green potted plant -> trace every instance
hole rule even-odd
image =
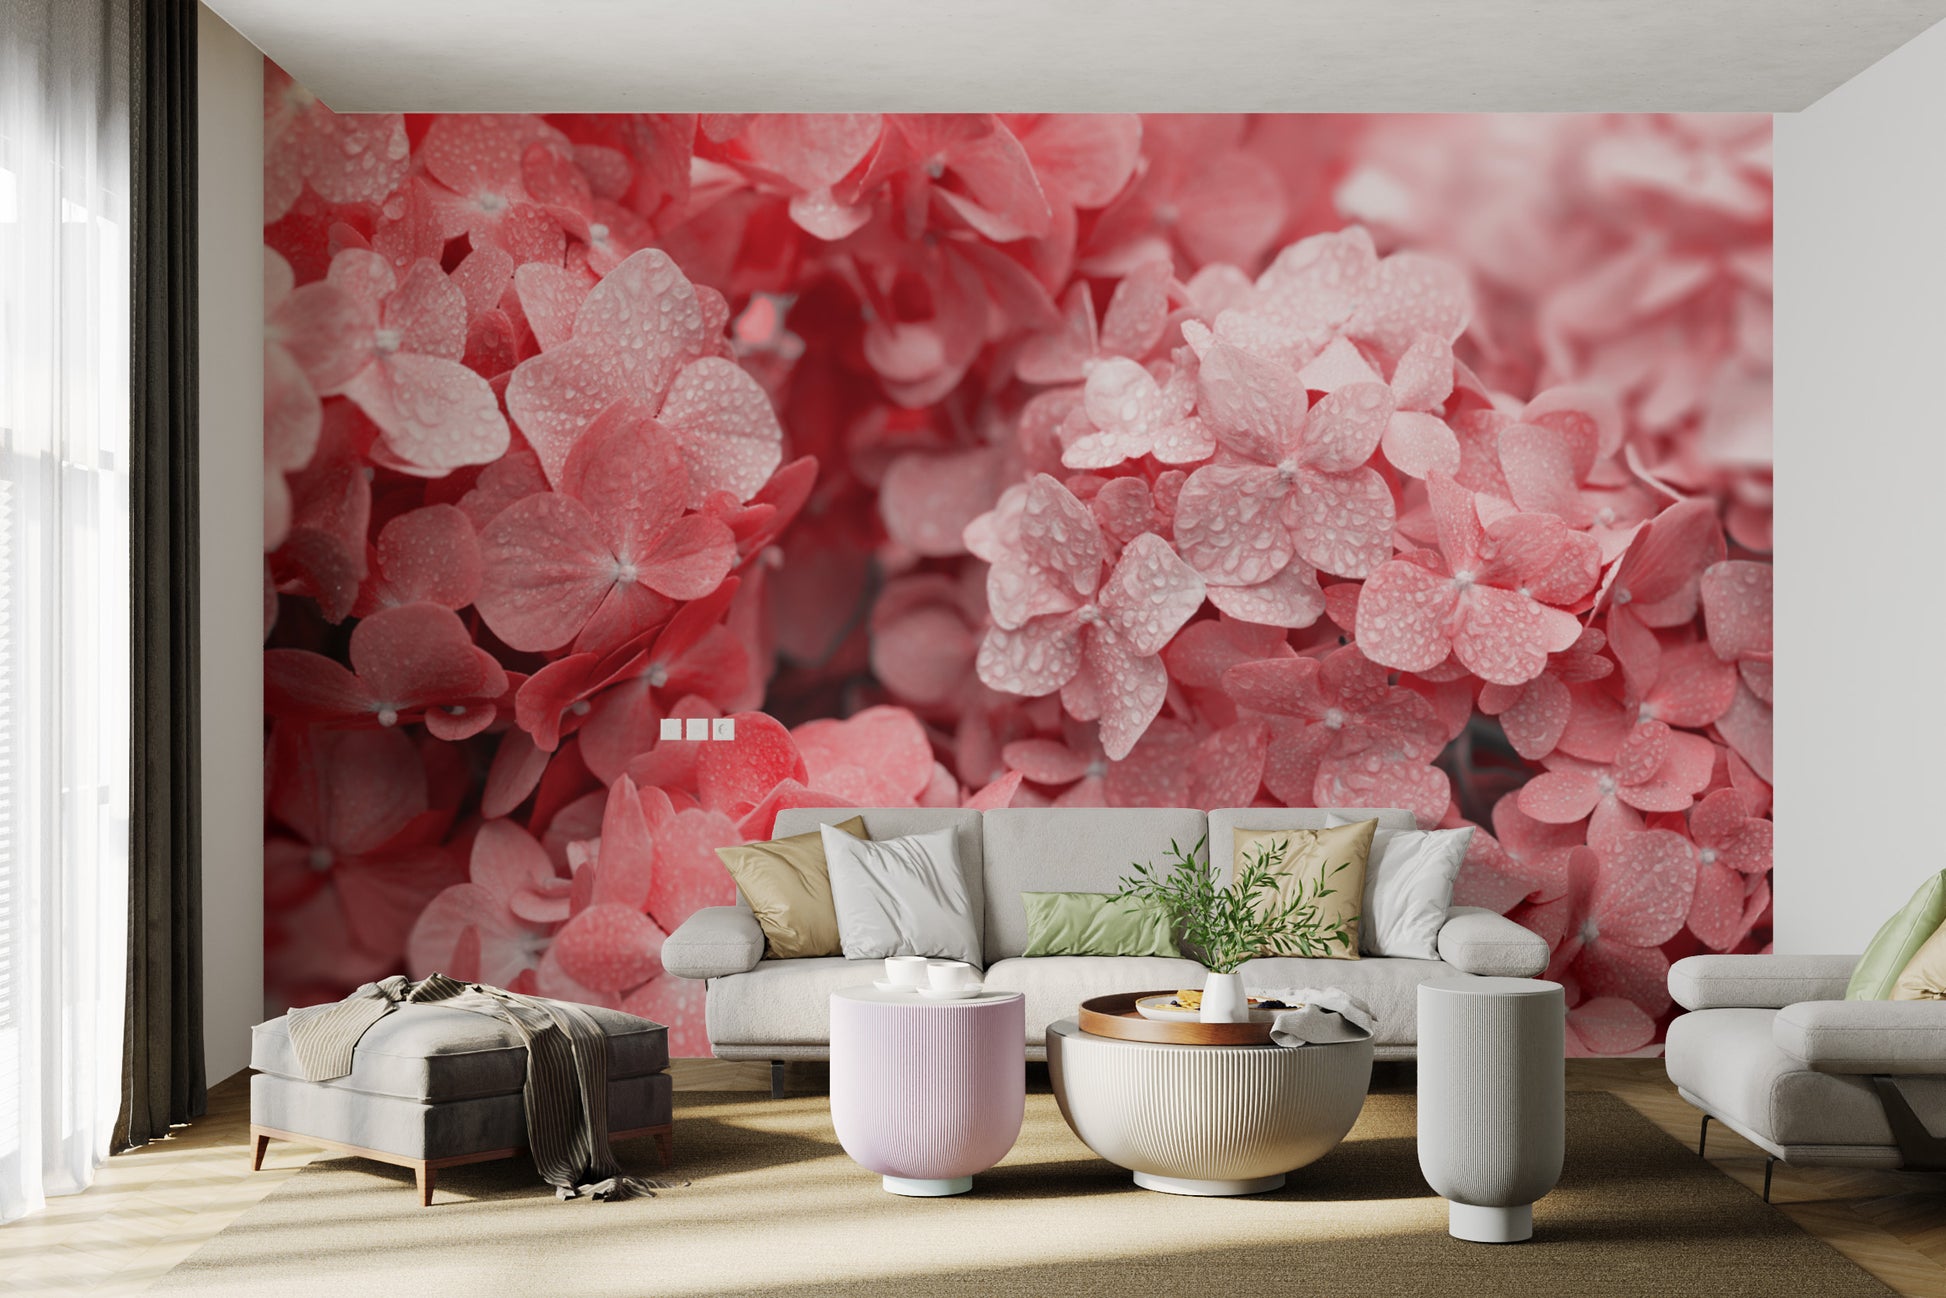
[[[1289,840],[1266,840],[1248,852],[1229,885],[1221,885],[1206,852],[1207,836],[1186,852],[1172,839],[1165,869],[1149,863],[1132,863],[1134,873],[1123,877],[1114,898],[1156,904],[1167,909],[1186,942],[1197,948],[1208,971],[1199,1015],[1204,1022],[1248,1021],[1248,1004],[1239,969],[1247,960],[1267,952],[1294,952],[1303,956],[1328,956],[1350,951],[1354,931],[1343,917],[1326,919],[1318,903],[1337,894],[1332,882],[1350,864],[1320,865],[1314,877],[1292,877],[1279,870]]]

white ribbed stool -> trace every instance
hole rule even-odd
[[[1025,1091],[1025,1001],[1021,993],[985,992],[961,1001],[932,1001],[914,991],[853,987],[832,992],[830,999],[830,1108],[834,1130],[846,1152],[863,1167],[880,1174],[885,1191],[911,1197],[950,1196],[970,1191],[974,1175],[991,1167],[1010,1151],[1022,1127]]]
[[[1563,1163],[1565,1092],[1565,1000],[1560,984],[1534,979],[1462,976],[1431,980],[1418,988],[1418,1151],[1421,1170],[1434,1190],[1449,1200],[1449,1233],[1458,1239],[1491,1243],[1518,1242],[1532,1236],[1532,1204],[1556,1185]]]

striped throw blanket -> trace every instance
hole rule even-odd
[[[350,1074],[356,1045],[368,1028],[402,1006],[435,1004],[491,1016],[513,1027],[527,1047],[527,1064],[523,1095],[530,1153],[544,1180],[565,1200],[587,1194],[600,1201],[650,1194],[673,1183],[624,1174],[611,1151],[607,1122],[607,1038],[595,1020],[578,1006],[479,984],[467,984],[437,973],[415,983],[400,975],[365,985],[338,1003],[293,1009],[287,1019],[293,1051],[306,1080],[323,1081]]]

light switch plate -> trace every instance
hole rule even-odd
[[[689,718],[684,721],[684,739],[689,740],[707,740],[709,736],[709,718]]]
[[[712,738],[721,741],[733,740],[735,736],[735,723],[733,718],[716,718],[712,722]]]
[[[683,719],[672,717],[665,717],[660,720],[659,727],[659,738],[664,741],[683,739]]]

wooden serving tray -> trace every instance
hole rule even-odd
[[[1079,1029],[1090,1034],[1143,1042],[1186,1045],[1267,1045],[1271,1043],[1269,1022],[1230,1023],[1174,1022],[1152,1020],[1142,1017],[1135,1008],[1138,1000],[1149,996],[1174,994],[1172,990],[1113,994],[1089,999],[1081,1004],[1078,1017]]]

